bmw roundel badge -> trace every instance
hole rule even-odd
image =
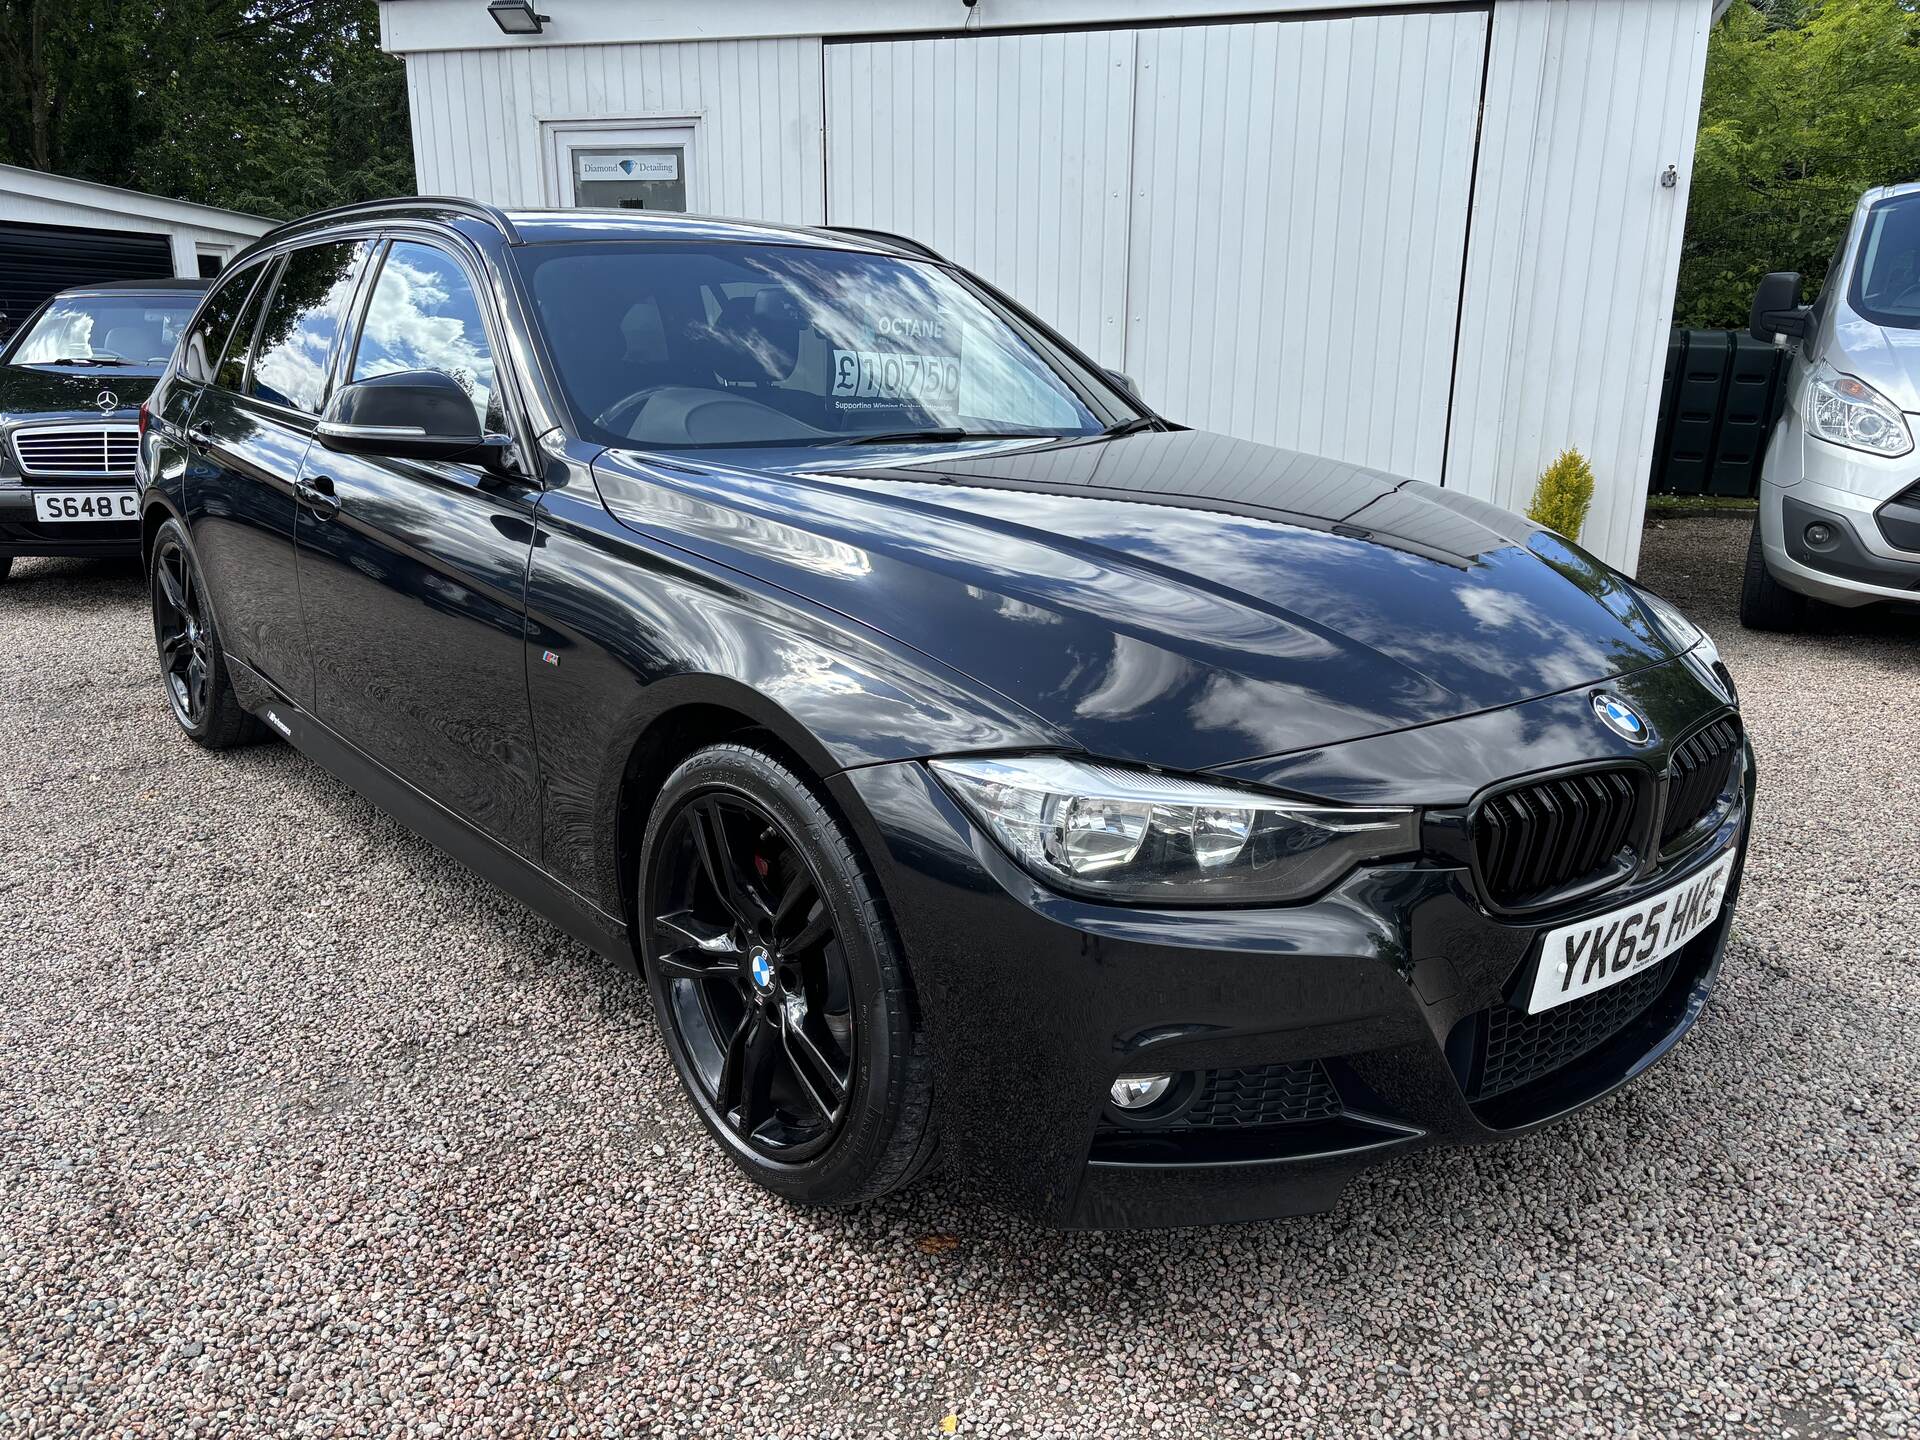
[[[1604,725],[1629,742],[1638,745],[1646,745],[1651,739],[1651,729],[1641,715],[1632,707],[1611,692],[1599,691],[1592,696],[1592,703],[1595,714]]]
[[[752,980],[756,988],[764,992],[772,986],[774,972],[770,956],[765,947],[757,946],[750,952],[749,965]]]

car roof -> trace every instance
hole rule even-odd
[[[924,259],[930,252],[913,240],[872,230],[829,228],[669,212],[582,208],[505,211],[522,244],[599,240],[726,241],[886,252]]]
[[[1903,197],[1920,193],[1920,181],[1891,184],[1869,189],[1862,198],[1864,202],[1870,204],[1889,199]]]
[[[157,278],[151,279],[95,282],[66,288],[56,293],[61,297],[102,293],[163,293],[177,291],[205,291],[212,281],[207,278]]]
[[[940,255],[918,240],[888,232],[857,227],[792,225],[771,222],[654,211],[578,208],[533,208],[506,210],[462,197],[412,196],[359,202],[309,214],[267,232],[232,262],[234,266],[250,262],[259,254],[290,244],[314,243],[349,226],[355,229],[416,222],[444,225],[475,239],[483,231],[492,232],[511,246],[604,241],[722,241],[799,246],[874,253],[946,263]]]

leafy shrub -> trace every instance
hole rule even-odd
[[[1711,35],[1675,312],[1676,323],[1697,328],[1744,328],[1757,282],[1766,272],[1792,270],[1804,274],[1808,299],[1819,294],[1832,253],[1864,188],[1920,177],[1920,11],[1911,0],[1737,0]]]
[[[1590,463],[1578,450],[1570,448],[1563,451],[1541,476],[1527,512],[1527,518],[1572,540],[1578,540],[1591,503],[1596,481]]]

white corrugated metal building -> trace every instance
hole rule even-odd
[[[205,276],[217,273],[228,259],[277,222],[266,218],[10,165],[0,165],[0,333],[4,333],[49,295],[74,285],[107,280]]]
[[[1335,11],[1294,0],[977,0],[709,0],[700,6],[615,0],[380,0],[384,45],[406,58],[420,190],[519,206],[624,204],[902,232],[979,272],[1051,320],[1103,363],[1133,375],[1153,405],[1175,420],[1431,480],[1522,509],[1540,469],[1569,444],[1591,457],[1600,482],[1584,543],[1629,568],[1637,554],[1714,0],[1496,0],[1451,5],[1362,0]]]

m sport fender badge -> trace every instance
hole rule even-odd
[[[1635,709],[1613,693],[1599,690],[1592,695],[1592,705],[1597,718],[1608,728],[1631,743],[1641,746],[1649,743],[1652,737],[1651,727]]]

